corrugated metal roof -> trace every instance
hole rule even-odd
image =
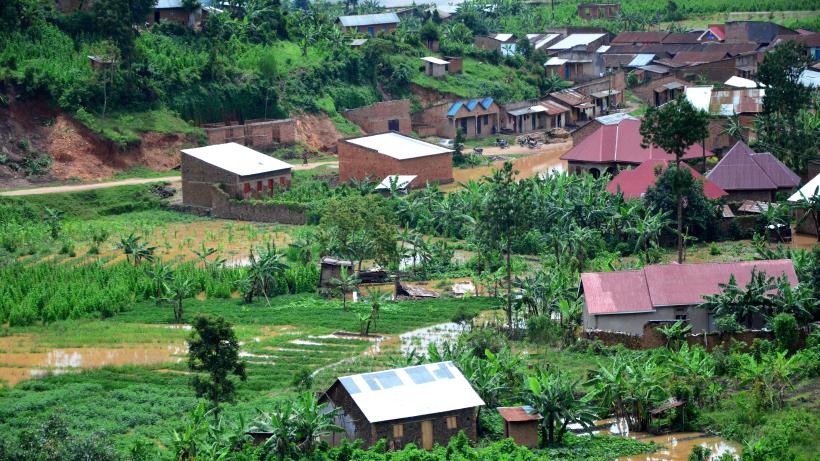
[[[655,185],[658,176],[655,174],[665,170],[668,166],[668,162],[663,160],[653,159],[644,162],[634,169],[624,170],[618,173],[606,187],[607,191],[613,194],[622,192],[625,198],[642,198],[649,188]],[[684,167],[688,169],[694,178],[702,181],[704,194],[707,198],[714,199],[727,195],[727,192],[705,178],[699,173],[684,163]]]
[[[533,113],[548,112],[548,108],[542,105],[538,104],[539,105],[535,105],[518,109],[514,109],[507,112],[509,115],[516,116],[524,115]]]
[[[814,88],[820,88],[820,72],[812,70],[806,69],[801,74],[799,78],[799,82],[804,86]]]
[[[493,38],[498,41],[502,42],[506,42],[513,38],[514,36],[513,34],[507,33],[500,33],[496,34],[489,35],[491,36],[489,37]]]
[[[550,50],[563,50],[572,48],[578,46],[588,45],[594,41],[599,39],[606,34],[572,34],[548,48]]]
[[[158,0],[154,9],[175,9],[183,7],[182,0]]]
[[[656,307],[697,305],[703,302],[703,296],[716,294],[721,291],[719,284],[727,283],[731,275],[735,276],[738,286],[742,287],[750,281],[752,271],[765,272],[768,276],[777,277],[785,274],[792,285],[796,285],[798,280],[791,259],[777,260],[722,263],[650,265],[641,270],[610,272],[582,273],[581,278],[587,312],[593,315],[601,315],[652,312]]]
[[[685,96],[689,103],[693,105],[697,109],[708,112],[711,99],[711,95],[713,87],[709,86],[693,86],[685,89]]]
[[[552,57],[546,62],[545,62],[544,66],[553,66],[562,65],[568,62],[568,59],[564,59],[556,57]]]
[[[763,112],[763,101],[765,94],[765,89],[749,88],[738,88],[740,89],[718,90],[713,90],[710,97],[709,110],[710,113],[724,116],[730,116],[735,114],[750,113],[756,114]]]
[[[702,50],[696,51],[680,51],[672,58],[671,63],[679,65],[694,65],[696,64],[713,62],[722,60],[727,58],[728,54],[726,51],[718,50],[714,51]]]
[[[630,32],[622,32],[612,39],[612,44],[650,43],[660,43],[668,34],[668,32],[649,32],[634,31]]]
[[[567,89],[561,91],[550,93],[549,96],[557,99],[563,102],[572,106],[578,106],[585,103],[591,103],[591,98],[573,89]]]
[[[673,33],[669,33],[662,41],[663,44],[695,44],[699,43],[699,39],[702,34],[702,31],[691,31],[693,32]]]
[[[463,101],[455,101],[457,102],[453,103],[449,110],[448,109],[447,116],[451,117],[456,115],[458,111],[463,105]]]
[[[220,144],[182,150],[183,153],[224,170],[240,176],[248,176],[277,171],[290,170],[292,166],[287,163],[239,144],[231,142],[232,143]]]
[[[560,34],[554,33],[549,34],[529,34],[528,37],[533,45],[533,48],[537,50],[542,48],[546,45],[554,41],[560,37]],[[532,35],[532,37],[529,36]]]
[[[494,101],[492,97],[486,97],[482,99],[472,99],[465,102],[460,100],[453,103],[447,113],[447,116],[452,117],[456,116],[459,110],[463,107],[470,111],[474,110],[476,106],[481,105],[486,111],[490,108]]]
[[[590,95],[594,98],[599,99],[620,94],[621,92],[620,90],[612,89],[607,89],[609,90],[604,90],[590,93]]]
[[[788,199],[789,202],[799,202],[804,200],[809,199],[815,196],[820,195],[820,174],[816,176],[791,196]]]
[[[637,54],[627,65],[627,67],[638,67],[647,65],[651,63],[655,58],[655,54]]]
[[[724,82],[725,85],[740,88],[756,88],[763,85],[758,85],[758,83],[752,80],[744,78],[737,76],[731,76],[728,80]]]
[[[579,161],[597,163],[622,163],[639,164],[651,159],[673,160],[675,156],[653,145],[645,148],[640,145],[643,139],[639,132],[640,120],[630,119],[624,119],[617,124],[601,126],[560,158],[564,160]],[[703,154],[701,146],[693,144],[686,152],[682,158],[686,159],[701,158]],[[710,151],[706,150],[705,155],[709,157],[715,155]]]
[[[418,177],[415,175],[391,175],[384,178],[375,188],[376,191],[383,190],[390,190],[391,184],[394,181],[398,190],[405,189]]]
[[[542,100],[539,104],[547,108],[547,112],[551,115],[555,115],[571,111],[570,108],[562,105],[556,102],[549,100]]]
[[[780,188],[789,188],[796,187],[800,181],[799,177],[770,153],[754,153],[744,142],[738,142],[730,150],[706,176],[710,180],[727,191],[740,190],[774,190]]]
[[[399,23],[400,19],[396,13],[381,13],[377,14],[341,16],[337,19],[343,26],[348,27],[369,26],[383,24],[392,24]]]
[[[478,395],[460,371],[450,362],[436,363],[342,377],[337,380],[347,391],[369,422],[373,423],[414,417],[482,406],[484,402]]]
[[[529,406],[521,406],[517,407],[498,407],[497,410],[503,419],[508,422],[517,422],[538,421],[544,419],[541,415],[535,411],[533,407]]]
[[[365,44],[368,40],[369,39],[355,39],[350,42],[351,47],[352,46],[361,46]]]
[[[663,74],[665,74],[669,72],[668,68],[664,66],[655,64],[649,64],[651,65],[641,66],[639,69],[646,71]]]
[[[603,125],[610,125],[617,124],[624,120],[640,120],[626,112],[620,112],[606,115],[594,118],[595,120]]]
[[[611,47],[610,45],[603,45],[596,49],[596,53],[604,53],[608,52]]]
[[[379,134],[346,140],[344,141],[377,151],[381,154],[400,160],[429,156],[452,152],[452,150],[393,132]]]
[[[444,65],[449,64],[449,61],[443,60],[436,57],[428,56],[429,57],[424,57],[420,59],[422,60],[433,64],[440,65]]]

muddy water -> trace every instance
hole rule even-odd
[[[680,433],[667,435],[639,437],[636,433],[636,438],[643,442],[653,442],[665,447],[654,453],[619,458],[619,461],[687,461],[695,446],[702,446],[711,450],[710,460],[715,460],[726,453],[740,456],[741,450],[739,445],[721,438],[699,433]]]
[[[186,347],[181,345],[153,346],[134,345],[130,347],[112,349],[106,348],[74,348],[54,349],[47,352],[0,352],[0,381],[5,381],[7,386],[13,386],[22,380],[40,377],[52,374],[60,374],[74,370],[124,365],[145,365],[159,363],[177,362],[181,361],[186,353]]]
[[[511,160],[515,168],[519,173],[519,178],[527,178],[543,174],[552,171],[566,171],[566,162],[560,160],[560,156],[567,152],[572,146],[571,141],[559,144],[550,144],[542,146],[531,155]],[[504,161],[495,161],[491,166],[463,169],[454,169],[454,183],[441,187],[445,191],[456,190],[460,187],[457,183],[471,180],[477,180],[483,177],[492,174],[492,170],[497,169],[503,165]]]

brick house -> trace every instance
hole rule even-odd
[[[489,35],[477,36],[475,38],[474,43],[477,48],[493,51],[498,51],[502,56],[514,55],[516,52],[516,44],[517,38],[515,35],[507,33],[498,33]]]
[[[208,14],[219,13],[223,11],[209,6],[201,6],[195,9],[191,10],[184,8],[182,0],[159,0],[153,9],[153,12],[146,21],[148,24],[152,24],[162,22],[174,22],[192,28],[197,27],[206,19]]]
[[[577,13],[579,18],[588,20],[595,19],[612,19],[617,17],[620,11],[620,3],[580,3],[577,7]]]
[[[362,440],[364,448],[371,446],[381,439],[386,439],[390,449],[400,450],[410,443],[427,450],[432,449],[435,444],[446,445],[452,437],[462,430],[473,443],[477,440],[477,409],[485,404],[458,369],[450,362],[435,363],[342,377],[338,378],[319,398],[320,403],[327,403],[330,407],[339,411],[335,420],[336,425],[343,428],[343,432],[331,434],[326,441],[331,445],[338,445],[343,440]]]
[[[412,131],[410,112],[410,100],[392,100],[376,103],[355,109],[348,110],[341,113],[342,116],[359,126],[363,130],[365,134],[372,134],[383,133],[389,131],[394,131],[408,136]]]
[[[751,278],[752,269],[772,277],[786,276],[793,287],[798,281],[792,260],[774,260],[725,263],[647,265],[643,269],[626,271],[585,273],[581,274],[581,290],[584,298],[583,325],[585,332],[598,330],[625,333],[636,336],[643,336],[644,325],[650,322],[682,320],[691,324],[693,334],[716,331],[713,313],[697,307],[703,300],[703,296],[722,292],[718,284],[727,283],[733,274],[739,287],[743,287]],[[756,321],[754,326],[762,326],[762,322]]]
[[[578,174],[586,172],[598,177],[605,172],[613,176],[617,175],[620,170],[630,166],[636,166],[646,161],[656,159],[668,161],[673,160],[675,156],[652,144],[644,149],[641,145],[643,139],[640,133],[640,120],[630,117],[617,117],[612,124],[604,124],[562,156],[561,159],[568,162],[568,172]],[[714,155],[711,151],[702,151],[701,146],[692,145],[684,154],[683,159],[697,159]]]
[[[577,124],[588,121],[595,116],[595,110],[596,106],[593,102],[592,98],[579,92],[574,89],[568,89],[551,93],[547,97],[548,100],[552,100],[563,106],[570,107],[569,119],[564,121],[567,124]]]
[[[685,89],[685,97],[694,107],[707,112],[713,116],[708,125],[709,136],[706,141],[707,148],[711,150],[722,150],[733,146],[737,140],[730,137],[725,131],[728,118],[737,116],[744,131],[744,139],[755,139],[754,124],[755,117],[763,111],[763,99],[765,95],[765,89],[757,88],[733,88],[717,90],[710,86],[692,86]]]
[[[604,70],[603,53],[608,50],[609,34],[603,33],[570,34],[565,38],[547,47],[546,51],[550,58],[544,65],[546,75],[556,75],[566,80],[578,82],[600,77]]]
[[[276,191],[288,188],[291,182],[291,165],[277,159],[236,143],[226,143],[182,150],[181,165],[183,204],[211,209],[213,202],[212,196],[215,186],[219,186],[231,197],[236,199],[257,198],[273,195]]]
[[[706,173],[705,177],[729,193],[727,201],[739,202],[746,200],[772,202],[776,201],[776,192],[791,193],[800,183],[800,177],[770,153],[756,153],[743,142],[737,142],[710,171]]]
[[[809,181],[796,192],[787,199],[790,204],[796,204],[806,200],[810,200],[820,194],[820,172]],[[794,218],[798,223],[795,229],[798,233],[817,237],[820,242],[820,236],[816,230],[820,227],[820,223],[814,221],[814,217],[810,216],[805,218],[803,216],[806,211],[802,210],[794,210]]]
[[[542,100],[544,101],[530,100],[507,104],[502,107],[503,112],[505,115],[502,119],[502,128],[506,131],[520,134],[540,130],[549,130],[556,127],[563,127],[571,109],[567,107],[550,100]]]
[[[377,14],[339,16],[336,21],[343,32],[352,32],[365,33],[374,38],[380,32],[388,33],[394,31],[397,27],[400,21],[399,16],[395,13],[381,13]]]
[[[412,187],[424,187],[428,182],[441,184],[453,182],[452,159],[452,150],[393,132],[342,140],[338,144],[339,170],[341,181],[348,181],[352,179],[362,180],[369,177],[375,180],[380,180],[391,175],[416,175],[417,179],[412,183]]]
[[[455,138],[457,129],[460,129],[465,138],[476,138],[494,135],[500,130],[500,108],[491,97],[466,100],[459,100],[452,103],[448,102],[437,104],[413,114],[413,129],[422,136],[438,136],[446,138]]]

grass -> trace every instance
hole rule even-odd
[[[536,98],[539,90],[531,83],[522,78],[522,71],[501,65],[497,66],[470,58],[464,58],[464,74],[448,75],[440,79],[421,73],[416,74],[413,78],[412,82],[422,87],[434,89],[443,93],[448,93],[465,98],[476,98],[488,96],[496,97],[498,103],[502,103],[525,99]],[[413,60],[412,64],[416,65],[417,58],[407,58]]]
[[[206,137],[202,129],[192,126],[167,109],[162,109],[140,112],[123,112],[108,114],[104,119],[81,108],[75,115],[77,119],[92,131],[115,143],[121,148],[137,145],[141,143],[140,133],[152,132],[166,134],[190,135],[197,137],[201,142]]]
[[[46,207],[62,211],[69,217],[80,219],[93,219],[136,211],[153,210],[160,208],[161,199],[150,191],[150,185],[132,185],[90,190],[75,192],[0,198],[0,205],[7,204],[11,205],[18,204],[29,205],[34,208],[42,210]]]
[[[172,176],[180,176],[181,172],[177,170],[157,171],[140,165],[138,166],[134,166],[126,170],[114,174],[111,178],[112,181],[122,180],[136,178],[156,178]]]
[[[322,111],[326,113],[334,125],[341,134],[345,136],[353,136],[362,134],[361,130],[357,125],[343,117],[337,110],[333,100],[329,95],[316,99],[317,104]]]

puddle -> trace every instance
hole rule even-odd
[[[36,378],[54,374],[60,374],[75,370],[125,365],[143,365],[182,361],[187,351],[186,346],[172,345],[163,347],[151,346],[136,346],[115,349],[95,348],[72,348],[54,349],[47,352],[36,352],[28,353],[18,352],[0,353],[0,380],[5,381],[8,386],[13,386],[22,380]]]
[[[428,352],[428,348],[432,344],[439,346],[444,343],[453,341],[464,331],[464,327],[458,323],[448,322],[414,330],[400,335],[400,350],[403,355],[409,355],[414,349],[416,354],[426,356]]]
[[[738,456],[742,453],[739,445],[721,438],[700,433],[682,433],[657,436],[641,436],[644,434],[634,434],[635,437],[643,442],[654,442],[665,447],[654,453],[622,457],[617,461],[687,461],[695,446],[702,446],[711,450],[710,461],[716,460],[726,453]]]

